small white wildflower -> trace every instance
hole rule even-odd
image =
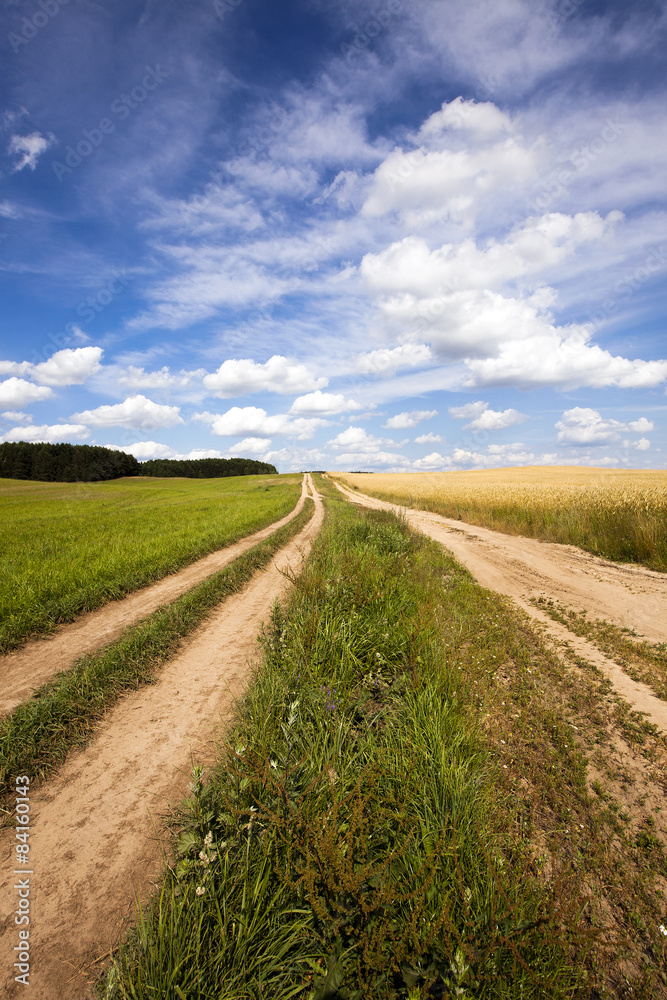
[[[202,861],[207,862],[208,862],[208,857],[207,853],[203,850],[199,852],[199,857]]]
[[[205,892],[205,888],[202,886],[197,886],[195,891],[197,896],[202,896]]]
[[[211,831],[209,831],[205,837],[204,839],[204,843],[205,847],[210,847],[212,844],[213,840],[213,836]]]
[[[278,768],[278,762],[272,759],[271,758],[270,763],[271,768],[276,769]]]
[[[667,937],[667,929],[664,924],[663,926],[662,923],[659,927],[659,931],[662,935]]]

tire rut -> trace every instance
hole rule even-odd
[[[137,623],[162,606],[173,601],[197,584],[228,565],[254,545],[267,538],[298,515],[303,507],[307,493],[307,486],[304,478],[301,496],[295,508],[283,518],[225,548],[216,551],[173,574],[120,600],[111,602],[94,611],[85,614],[72,623],[61,627],[51,636],[30,642],[18,650],[0,656],[0,715],[4,714],[31,697],[33,691],[50,679],[57,672],[68,669],[80,656],[98,649],[118,638],[125,629]]]

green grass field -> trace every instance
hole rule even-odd
[[[43,483],[0,479],[0,651],[7,651],[24,643],[28,637],[46,633],[62,623],[156,580],[283,517],[295,506],[301,490],[301,475],[249,476],[207,480],[135,478],[96,484]]]

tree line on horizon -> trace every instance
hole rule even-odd
[[[45,444],[22,442],[8,442],[0,444],[0,478],[54,482],[99,482],[130,476],[205,478],[217,478],[246,475],[277,474],[275,465],[247,458],[159,459],[140,462],[132,455],[102,446],[74,445],[65,443]]]

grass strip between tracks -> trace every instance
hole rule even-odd
[[[277,606],[264,636],[265,660],[241,704],[238,722],[225,734],[216,765],[206,777],[196,767],[181,819],[175,860],[110,969],[104,987],[107,1000],[146,1000],[155,996],[228,1000],[258,998],[316,1000],[468,997],[529,1000],[622,997],[631,983],[634,997],[665,997],[658,925],[662,902],[654,881],[667,870],[657,837],[639,839],[586,789],[586,749],[570,720],[595,719],[598,740],[607,732],[598,680],[565,667],[506,600],[481,588],[448,553],[389,513],[356,509],[318,481],[318,488],[328,497],[326,521],[286,607]]]
[[[608,621],[588,618],[586,611],[571,608],[549,598],[532,599],[533,604],[575,634],[591,640],[608,656],[621,666],[631,678],[649,686],[655,695],[663,700],[667,700],[667,643],[654,643],[643,639],[634,630],[620,627]]]
[[[153,682],[158,668],[176,652],[182,639],[191,633],[225,598],[242,589],[257,570],[265,566],[277,552],[299,532],[311,518],[314,511],[313,501],[308,497],[303,509],[294,519],[221,570],[193,588],[175,601],[153,613],[140,623],[126,630],[121,637],[98,652],[82,657],[68,670],[61,673],[37,690],[31,700],[19,706],[0,722],[0,788],[3,796],[11,790],[16,773],[44,779],[62,763],[71,749],[85,745],[99,720],[123,692]]]

